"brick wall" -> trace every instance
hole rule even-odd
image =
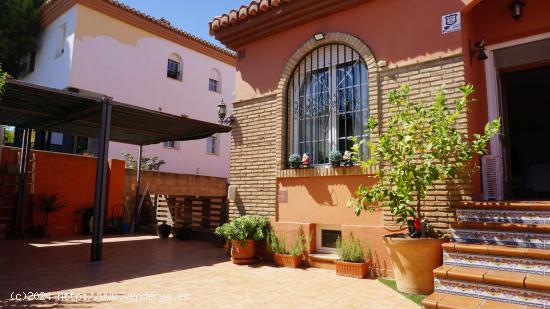
[[[143,171],[141,175],[142,191],[149,182],[149,194],[168,195],[181,195],[204,196],[226,196],[227,192],[227,178],[222,178],[205,176],[148,171]],[[136,185],[136,170],[125,169],[124,189],[125,203],[131,211],[134,204]]]
[[[285,99],[285,90],[287,78],[292,74],[292,69],[308,51],[315,48],[315,43],[311,41],[304,44],[289,61],[287,66],[284,70],[279,89],[261,97],[234,102],[233,110],[236,121],[232,134],[230,183],[237,187],[236,201],[230,203],[230,218],[247,214],[256,214],[276,216],[276,177],[281,174],[287,154],[285,152],[287,139],[284,135]],[[462,54],[454,54],[404,66],[396,67],[378,68],[373,56],[363,43],[344,34],[328,34],[327,39],[345,43],[353,47],[363,55],[369,68],[369,101],[371,115],[378,117],[382,124],[391,116],[388,104],[388,95],[390,91],[398,88],[405,83],[410,84],[412,100],[429,101],[442,84],[450,100],[461,96],[457,89],[464,84],[464,66]],[[470,197],[470,176],[465,175],[456,181],[437,183],[422,203],[422,208],[434,228],[438,232],[447,233],[448,223],[455,221],[452,205]],[[394,227],[393,219],[386,208],[384,212],[384,226]],[[467,120],[465,113],[460,119],[459,126],[466,134]],[[371,136],[376,140],[378,136]]]

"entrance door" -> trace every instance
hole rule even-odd
[[[507,178],[506,185],[506,194],[508,199],[535,200],[550,199],[550,63],[535,65],[524,65],[500,70],[500,80],[502,88],[502,94],[504,145],[503,150],[507,152],[505,165]]]

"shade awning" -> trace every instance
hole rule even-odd
[[[102,97],[82,94],[40,86],[17,80],[9,79],[5,86],[4,93],[0,99],[0,124],[63,133],[73,135],[97,138],[101,123],[101,115]],[[128,104],[110,100],[112,107],[110,134],[110,140],[127,144],[142,145],[156,144],[167,141],[180,141],[200,139],[219,133],[230,132],[230,127],[147,109]]]

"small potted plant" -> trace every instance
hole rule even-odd
[[[38,206],[39,210],[43,213],[43,216],[40,224],[34,227],[35,236],[39,237],[43,237],[47,236],[47,230],[50,215],[53,215],[55,217],[57,212],[66,207],[66,203],[61,203],[58,194],[53,194],[49,195],[45,194],[41,194],[37,197]]]
[[[267,241],[270,249],[273,254],[274,263],[278,266],[294,268],[297,268],[301,265],[305,248],[304,244],[305,240],[301,231],[297,235],[292,246],[289,251],[286,249],[285,240],[284,236],[275,234],[272,230],[269,232]]]
[[[163,222],[163,223],[157,226],[157,233],[160,238],[164,239],[168,238],[172,231],[172,227],[165,222]]]
[[[290,167],[294,169],[298,169],[300,167],[301,163],[301,158],[299,154],[295,153],[293,154],[291,154],[289,158],[289,163]]]
[[[234,264],[250,264],[256,262],[255,242],[266,238],[269,228],[269,219],[266,217],[254,215],[248,215],[233,220],[229,223],[226,223],[215,230],[216,235],[221,236],[231,241],[231,256]]]
[[[340,167],[342,159],[342,154],[337,150],[332,150],[329,154],[329,160],[331,164],[332,167]]]
[[[339,260],[335,261],[336,271],[337,275],[358,278],[362,279],[368,276],[371,254],[370,249],[366,255],[364,254],[362,245],[360,240],[353,237],[351,234],[350,238],[345,240],[339,237],[336,244]]]
[[[351,151],[345,151],[343,156],[342,159],[343,166],[348,167],[354,166],[353,165],[353,160],[352,158],[353,156]]]

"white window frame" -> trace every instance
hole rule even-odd
[[[211,155],[219,155],[219,149],[220,139],[219,134],[215,134],[207,138],[206,139],[206,154]],[[215,139],[214,144],[214,152],[210,152],[209,145],[209,139],[210,139],[213,138]]]
[[[179,145],[178,141],[166,141],[168,142],[163,142],[162,144],[163,148],[168,149],[178,150],[179,149]],[[173,143],[173,146],[169,146],[169,143]]]
[[[344,47],[344,55],[336,56],[344,45],[338,44],[336,49],[327,54],[323,49],[324,61],[322,59],[317,67],[317,61],[307,59],[313,58],[314,50],[299,63],[297,69],[292,76],[293,87],[292,90],[299,92],[297,96],[289,89],[289,95],[290,119],[294,119],[295,115],[294,110],[294,98],[298,97],[300,101],[302,96],[300,92],[306,79],[311,77],[312,72],[317,72],[321,70],[328,70],[328,78],[330,79],[329,90],[329,97],[331,101],[338,96],[338,74],[339,66],[358,61],[364,65],[363,73],[365,74],[365,78],[361,77],[360,82],[350,87],[366,87],[361,100],[365,106],[363,110],[368,119],[369,112],[369,93],[368,82],[369,72],[366,64],[357,51],[350,47]],[[327,141],[325,148],[326,156],[334,149],[339,149],[339,142],[341,139],[338,135],[338,128],[339,124],[338,119],[340,113],[335,107],[327,114],[331,122],[327,125],[331,127],[326,131],[327,137],[323,140]],[[300,148],[300,121],[293,121],[289,127],[291,140],[287,141],[291,147],[291,151],[302,155],[299,150]],[[310,143],[318,143],[319,137],[314,130]],[[314,166],[326,166],[331,162],[318,163],[314,161]],[[303,67],[303,61],[310,64],[309,68]],[[319,153],[319,149],[314,144],[313,151]],[[316,157],[314,153],[308,153],[312,158]],[[332,63],[326,60],[330,57],[334,62]],[[367,124],[364,119],[363,128]],[[364,137],[364,129],[361,132]],[[314,92],[317,94],[323,92]]]
[[[342,234],[342,230],[341,226],[335,225],[317,224],[316,226],[317,252],[321,253],[325,253],[332,254],[336,253],[336,248],[322,247],[322,230],[333,230],[338,231]]]

